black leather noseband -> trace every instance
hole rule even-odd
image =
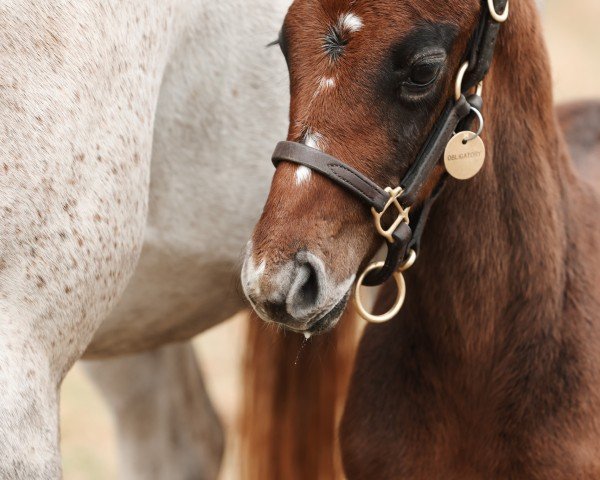
[[[462,93],[458,99],[451,99],[447,104],[416,159],[400,183],[403,192],[396,198],[402,206],[414,206],[423,193],[423,189],[443,154],[446,146],[461,122],[467,121],[472,106],[481,111],[482,99],[477,95],[466,96]],[[383,212],[390,200],[390,193],[352,167],[321,151],[296,142],[280,142],[275,149],[272,160],[275,166],[282,162],[289,162],[305,166],[323,175],[355,195],[376,212]],[[384,283],[406,259],[411,249],[418,253],[421,236],[431,208],[443,187],[446,177],[444,176],[430,197],[421,204],[416,212],[411,212],[410,221],[412,228],[404,220],[400,223],[387,241],[388,252],[384,266],[380,269],[373,271],[365,278],[364,285],[375,286]],[[492,18],[486,0],[484,0],[481,19],[473,35],[465,58],[469,65],[463,85],[463,92],[467,91],[482,81],[490,67],[498,33],[501,24]],[[496,8],[496,12],[502,12],[507,6],[508,0],[496,0],[492,3]]]

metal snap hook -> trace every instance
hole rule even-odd
[[[479,122],[479,127],[477,131],[478,132],[471,132],[471,135],[467,138],[466,136],[463,140],[463,144],[465,144],[471,141],[480,136],[483,131],[484,127],[484,120],[482,115],[480,111],[476,108],[472,106],[471,107],[471,111],[477,115]]]

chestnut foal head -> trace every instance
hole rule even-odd
[[[428,0],[296,0],[290,8],[280,34],[279,44],[289,67],[291,94],[290,121],[288,140],[301,143],[330,154],[363,174],[381,187],[396,186],[415,159],[448,100],[453,95],[455,82],[467,45],[480,16],[481,0],[457,0],[451,3]],[[356,276],[382,245],[382,238],[374,228],[370,210],[354,196],[322,175],[303,166],[282,161],[278,166],[263,214],[249,243],[242,275],[243,290],[263,320],[280,323],[293,330],[306,333],[320,333],[333,327],[343,312]],[[421,199],[430,195],[443,170],[437,168],[422,192]]]

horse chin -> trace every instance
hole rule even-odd
[[[307,329],[298,333],[302,333],[308,337],[314,335],[318,335],[326,333],[334,329],[338,323],[346,308],[350,295],[350,291],[348,291],[340,300],[336,305],[317,319],[310,323]]]

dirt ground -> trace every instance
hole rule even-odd
[[[544,19],[548,47],[552,58],[555,89],[557,101],[596,97],[600,99],[600,32],[597,23],[600,18],[600,0],[546,0]],[[76,366],[63,383],[61,408],[62,446],[65,480],[102,480],[116,478],[117,459],[113,426],[110,415],[97,392],[84,375],[80,367]],[[195,342],[200,361],[216,406],[230,433],[231,440],[235,438],[235,422],[239,388],[239,361],[243,351],[245,314],[240,315],[199,337]],[[229,455],[221,479],[235,480],[235,455]]]

